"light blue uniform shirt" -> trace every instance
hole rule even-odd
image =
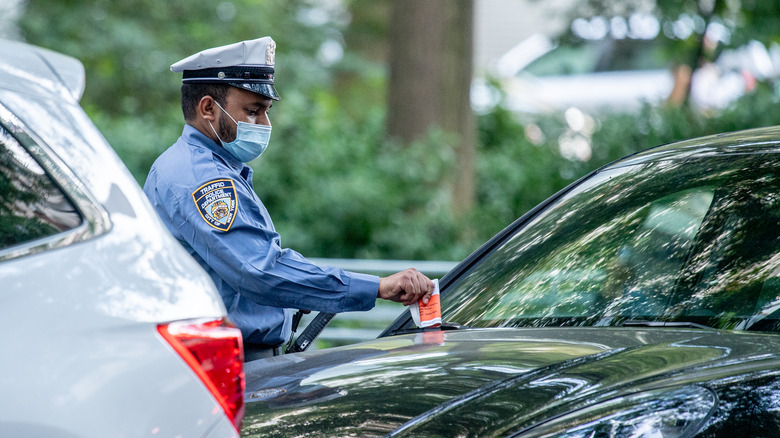
[[[280,238],[265,207],[255,193],[252,184],[252,169],[229,154],[226,150],[190,125],[185,125],[182,136],[154,162],[143,189],[161,218],[172,233],[209,274],[219,290],[231,320],[241,329],[245,341],[273,346],[287,342],[291,333],[291,318],[296,308],[334,313],[348,311],[364,311],[373,308],[377,297],[379,277],[343,271],[337,268],[314,265],[298,253],[281,247]]]

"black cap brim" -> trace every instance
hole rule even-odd
[[[275,89],[273,84],[263,83],[237,82],[226,82],[230,85],[253,92],[277,101],[281,100],[281,98]]]

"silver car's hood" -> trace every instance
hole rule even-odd
[[[777,336],[687,329],[497,329],[433,332],[384,338],[356,345],[251,362],[247,364],[247,410],[244,422],[244,433],[250,436],[382,436],[392,432],[410,431],[416,435],[479,436],[510,433],[538,423],[553,416],[619,393],[679,384],[681,379],[707,379],[709,375],[725,376],[777,366],[780,340]]]

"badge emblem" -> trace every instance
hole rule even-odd
[[[276,45],[274,41],[272,41],[268,43],[266,50],[266,64],[269,65],[274,65],[275,59],[275,51]]]
[[[229,179],[217,179],[206,183],[192,193],[193,200],[202,218],[212,227],[221,231],[229,231],[235,218],[237,207],[237,200],[235,188],[233,181]]]

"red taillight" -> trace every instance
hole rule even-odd
[[[242,337],[240,331],[224,318],[216,320],[187,320],[158,325],[158,331],[188,364],[218,401],[239,432],[244,413],[243,397],[245,386],[243,367],[243,354]]]

